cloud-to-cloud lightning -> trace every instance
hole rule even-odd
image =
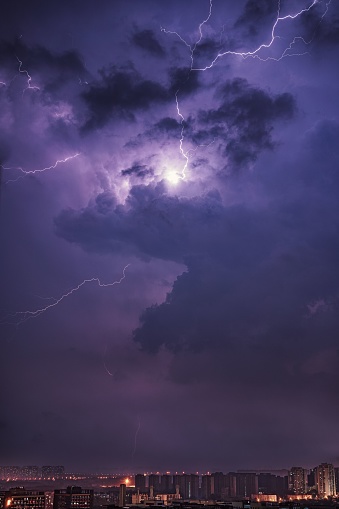
[[[303,14],[310,11],[314,6],[320,3],[324,3],[320,0],[313,0],[309,6],[301,9],[296,13],[280,16],[281,5],[281,1],[278,0],[277,16],[271,30],[269,43],[262,42],[258,47],[251,51],[236,51],[228,50],[223,52],[219,52],[213,60],[206,67],[194,67],[194,54],[203,37],[202,27],[209,21],[212,14],[213,0],[210,0],[208,16],[198,26],[199,36],[197,40],[194,44],[189,44],[177,31],[171,31],[161,27],[161,31],[167,34],[171,34],[178,37],[190,51],[190,58],[191,62],[188,77],[191,71],[206,71],[212,68],[220,58],[228,55],[233,56],[239,56],[244,59],[252,57],[264,61],[273,60],[277,62],[286,57],[297,56],[303,56],[307,52],[297,53],[289,53],[293,46],[298,41],[302,41],[305,45],[309,45],[313,39],[306,41],[302,36],[298,35],[293,38],[278,57],[268,56],[264,57],[260,56],[260,51],[271,48],[275,40],[280,37],[275,33],[278,25],[287,20],[293,20],[300,17]],[[180,91],[180,87],[175,94],[177,114],[180,118],[181,130],[181,134],[179,144],[179,149],[181,154],[185,160],[184,166],[181,172],[180,179],[185,179],[186,175],[186,171],[189,161],[189,151],[185,151],[183,147],[185,126],[185,119],[180,109],[178,96]],[[320,22],[327,13],[332,0],[325,1],[325,9],[320,18]],[[222,30],[224,32],[224,25]]]
[[[71,295],[76,292],[83,286],[88,283],[95,282],[101,287],[108,287],[116,285],[121,283],[125,279],[126,275],[126,271],[130,264],[127,264],[123,269],[121,278],[112,282],[108,283],[102,283],[99,278],[95,277],[89,279],[85,279],[80,283],[76,286],[62,295],[58,298],[53,298],[53,302],[49,304],[44,307],[31,311],[28,310],[24,311],[19,311],[12,314],[13,324],[20,325],[28,320],[32,318],[36,318],[50,309],[58,305],[65,299]]]
[[[217,54],[217,55],[208,66],[201,68],[195,68],[192,63],[191,71],[205,71],[214,66],[218,59],[227,55],[239,56],[246,59],[247,57],[257,58],[262,61],[272,60],[279,61],[283,58],[289,56],[301,56],[306,53],[293,53],[295,54],[288,53],[297,40],[301,40],[306,45],[310,44],[313,40],[307,41],[301,36],[295,36],[284,50],[279,57],[268,56],[263,58],[259,54],[261,50],[271,48],[276,38],[280,37],[275,34],[278,25],[282,22],[288,20],[293,20],[299,17],[306,12],[310,11],[314,6],[320,3],[320,0],[315,0],[307,7],[293,14],[288,14],[284,16],[280,16],[281,5],[279,0],[278,5],[277,17],[272,28],[269,42],[260,44],[257,48],[252,51],[241,52],[228,50]],[[325,4],[325,9],[320,19],[321,21],[328,11],[331,0],[328,0]]]
[[[73,159],[74,159],[80,155],[80,152],[75,154],[67,157],[63,159],[57,160],[53,165],[46,167],[38,169],[30,170],[26,170],[21,167],[7,167],[0,165],[0,167],[4,170],[14,170],[19,171],[23,174],[21,175],[14,179],[10,179],[5,182],[7,185],[7,183],[16,182],[21,179],[28,175],[34,175],[32,174],[42,173],[49,170],[55,169],[58,165],[63,164]]]
[[[22,69],[23,62],[17,57],[16,57],[19,64],[19,70],[18,68],[19,73],[21,73],[26,74],[27,78],[27,86],[23,91],[23,95],[26,90],[32,90],[39,91],[40,89],[39,87],[31,85],[32,78],[26,69]]]

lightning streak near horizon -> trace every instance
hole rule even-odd
[[[135,433],[134,440],[134,449],[132,454],[132,458],[133,460],[136,452],[137,446],[137,440],[138,434],[140,430],[141,426],[141,422],[139,414],[138,417],[138,425]]]
[[[321,3],[325,5],[324,11],[320,18],[320,23],[327,13],[332,0],[323,1],[321,0],[313,0],[309,6],[302,9],[293,14],[288,14],[284,16],[280,16],[281,4],[281,0],[278,0],[277,16],[271,30],[269,42],[262,43],[255,49],[251,51],[235,51],[229,50],[222,52],[218,52],[216,56],[209,65],[202,67],[194,67],[194,54],[203,37],[202,28],[209,20],[212,14],[213,0],[209,1],[209,12],[207,17],[200,23],[198,28],[199,34],[197,41],[193,44],[188,43],[178,32],[169,30],[162,27],[159,28],[163,32],[170,35],[175,35],[189,49],[191,64],[188,73],[188,79],[191,72],[196,71],[206,71],[212,68],[218,60],[220,58],[228,55],[240,57],[244,59],[251,58],[256,58],[263,62],[271,60],[278,62],[286,57],[299,56],[304,56],[307,52],[299,53],[289,53],[297,41],[302,41],[304,45],[309,45],[314,40],[314,34],[308,42],[300,35],[293,37],[293,38],[278,57],[267,56],[265,57],[260,56],[261,51],[272,47],[276,39],[281,37],[276,34],[276,30],[279,24],[287,20],[293,20],[299,17],[303,14],[310,11],[314,6]],[[185,119],[180,109],[178,96],[180,91],[180,87],[175,93],[175,97],[177,114],[180,118],[181,132],[179,144],[179,149],[181,154],[185,160],[185,163],[181,173],[181,179],[185,179],[186,175],[186,171],[189,161],[189,155],[190,150],[185,151],[183,147],[184,141],[185,123]]]
[[[49,170],[55,169],[58,165],[63,164],[69,161],[70,160],[74,159],[80,155],[80,153],[76,153],[63,159],[58,160],[52,165],[44,168],[32,170],[25,170],[21,167],[6,167],[0,164],[0,168],[4,170],[15,170],[19,171],[24,175],[20,175],[16,178],[5,181],[5,184],[13,182],[17,182],[19,180],[23,178],[27,175],[32,175],[38,173],[42,173]]]
[[[58,298],[54,298],[53,297],[54,301],[44,307],[31,311],[29,310],[16,312],[10,315],[13,320],[12,322],[7,322],[5,323],[16,325],[18,326],[33,318],[36,318],[50,309],[58,305],[65,299],[71,295],[76,292],[83,286],[88,283],[95,282],[101,287],[107,287],[116,285],[121,283],[125,279],[126,275],[126,270],[131,264],[127,264],[123,269],[121,278],[110,283],[102,283],[99,278],[95,277],[89,279],[85,279],[80,283],[76,286],[62,295]]]
[[[102,360],[103,360],[103,365],[106,372],[109,376],[114,377],[114,373],[111,372],[108,368],[106,364],[106,360],[105,360],[107,353],[108,346],[106,343],[105,349]]]

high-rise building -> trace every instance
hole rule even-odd
[[[211,499],[212,489],[212,480],[211,475],[204,475],[202,476],[201,487],[201,498],[205,500],[209,500]]]
[[[179,489],[179,493],[182,499],[195,499],[199,497],[199,476],[194,474],[183,474],[181,475],[174,475],[173,480],[174,490],[178,485]]]
[[[215,472],[211,474],[211,486],[213,497],[216,500],[221,500],[225,498],[226,479],[224,474],[222,473],[224,472]]]
[[[38,466],[23,466],[21,469],[21,478],[25,480],[35,480],[39,478],[40,476],[40,470]]]
[[[183,483],[184,489],[182,494],[181,494],[184,499],[197,499],[199,496],[199,476],[195,474],[185,474],[181,477],[183,477]]]
[[[143,474],[136,474],[135,477],[135,488],[138,489],[139,489],[140,493],[145,493],[146,491],[146,476]]]
[[[172,477],[171,475],[165,474],[166,475],[162,475],[160,481],[160,487],[161,493],[165,494],[169,494],[174,493],[174,491]]]
[[[45,509],[45,493],[40,491],[25,490],[24,488],[13,488],[6,492],[4,499],[4,507],[7,509]]]
[[[126,484],[120,484],[119,493],[119,507],[124,507],[126,504]]]
[[[284,477],[270,473],[258,473],[258,493],[261,494],[270,494],[270,495],[274,494],[280,497],[287,495],[287,490],[285,486],[285,481]]]
[[[323,463],[315,468],[315,477],[317,490],[319,498],[325,498],[330,496],[334,496],[336,493],[334,468],[332,464]]]
[[[335,480],[336,494],[339,494],[339,467],[335,467],[334,470],[335,476]]]
[[[243,498],[250,498],[252,494],[258,494],[258,475],[255,473],[249,473],[236,473],[236,496]]]
[[[159,475],[155,474],[151,474],[150,476],[149,474],[149,488],[153,487],[153,494],[155,495],[160,493],[160,479]]]
[[[307,487],[307,474],[306,470],[301,467],[292,467],[288,475],[288,482],[289,486],[288,487],[289,493],[299,495],[305,494],[307,490],[306,485]]]
[[[307,476],[307,483],[308,491],[316,489],[316,484],[315,471],[316,469],[314,468],[310,470]]]
[[[4,466],[0,467],[0,479],[3,480],[17,480],[22,478],[21,467],[17,466]]]
[[[76,486],[69,486],[65,489],[59,490],[54,490],[53,509],[93,509],[93,498],[94,500],[93,490],[86,489]]]
[[[236,497],[237,478],[235,473],[231,472],[229,472],[229,473],[225,475],[225,491],[226,497],[230,497],[232,498]]]

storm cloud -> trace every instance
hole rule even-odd
[[[339,201],[339,145],[337,40],[338,2],[306,3],[289,2],[274,2],[160,1],[103,0],[99,8],[86,1],[33,3],[14,0],[0,21],[2,28],[0,79],[1,249],[1,311],[2,405],[3,461],[7,464],[65,464],[67,471],[203,471],[261,468],[289,468],[293,463],[309,467],[338,458],[338,413]],[[272,42],[272,28],[279,15],[294,15],[278,22]],[[135,432],[140,439],[135,450]]]

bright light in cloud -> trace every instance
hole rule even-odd
[[[172,169],[166,169],[165,174],[165,178],[171,185],[175,185],[178,184],[178,183],[182,177],[178,172]]]

